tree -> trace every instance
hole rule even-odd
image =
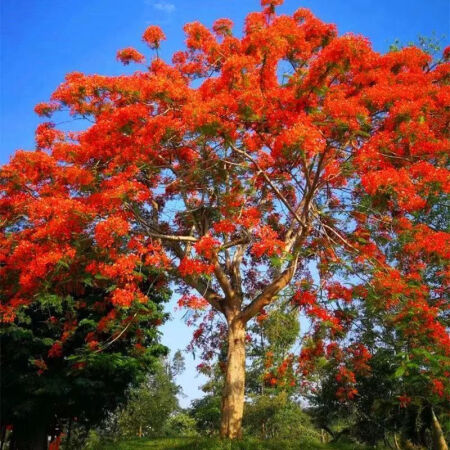
[[[298,310],[289,302],[283,301],[273,303],[259,314],[253,325],[249,327],[250,336],[247,354],[250,362],[247,366],[247,373],[246,392],[247,398],[243,423],[246,431],[263,439],[277,438],[290,439],[294,436],[300,436],[305,440],[320,440],[319,431],[312,425],[310,416],[301,409],[299,394],[299,382],[294,366],[296,348],[300,342],[300,324]]]
[[[88,427],[93,426],[104,417],[108,409],[115,408],[124,398],[128,386],[139,381],[145,373],[152,369],[160,355],[165,354],[166,348],[160,344],[157,326],[166,319],[162,305],[169,297],[164,274],[139,263],[139,256],[132,255],[133,239],[125,234],[103,235],[109,242],[100,241],[93,231],[99,219],[89,203],[91,199],[83,182],[83,170],[58,163],[55,158],[41,151],[17,153],[10,163],[0,169],[0,301],[1,379],[1,426],[3,443],[7,428],[13,428],[9,448],[30,449],[47,448],[48,435],[55,437],[66,429],[69,442],[73,421]],[[121,302],[116,293],[124,293],[125,286],[140,293]],[[132,264],[136,271],[123,274],[122,267]]]
[[[166,425],[169,419],[179,408],[177,395],[180,391],[179,387],[174,381],[175,371],[184,365],[181,353],[177,352],[174,356],[173,362],[161,361],[154,372],[147,375],[146,379],[137,387],[132,389],[129,394],[127,404],[118,412],[117,419],[120,436],[136,436],[140,437],[161,436]]]
[[[220,425],[221,407],[220,397],[212,394],[207,394],[201,398],[193,400],[189,413],[195,420],[198,431],[202,434],[211,435],[217,432]]]
[[[137,383],[149,370],[153,370],[159,356],[166,350],[159,342],[159,336],[152,322],[155,316],[164,317],[157,302],[164,300],[162,296],[153,296],[153,302],[131,309],[135,318],[130,322],[128,312],[116,311],[117,316],[108,323],[108,330],[99,330],[105,312],[97,310],[99,302],[104,300],[104,294],[87,288],[82,299],[87,305],[80,309],[74,305],[81,300],[76,298],[62,300],[55,295],[50,305],[40,296],[30,305],[19,312],[19,318],[3,327],[0,332],[2,352],[1,356],[2,374],[1,392],[2,404],[2,428],[12,424],[11,449],[35,449],[47,448],[47,436],[57,437],[62,431],[66,432],[69,443],[73,422],[89,429],[101,421],[109,411],[125,400],[125,393],[130,384]],[[94,339],[85,340],[94,334],[98,340],[95,349],[92,348]]]
[[[355,367],[354,354],[344,354],[331,346],[327,356],[328,362],[321,367],[319,388],[312,397],[323,425],[330,427],[336,417],[347,416],[351,426],[347,430],[362,440],[372,445],[381,439],[387,439],[390,434],[401,434],[404,440],[427,447],[446,448],[433,440],[439,441],[448,429],[443,431],[440,424],[448,424],[448,400],[450,395],[448,379],[450,365],[444,327],[448,327],[448,316],[442,313],[438,322],[431,326],[430,319],[438,315],[440,306],[445,302],[443,295],[446,284],[445,271],[448,264],[445,256],[446,248],[432,245],[433,238],[443,234],[448,226],[448,218],[445,195],[441,193],[428,200],[429,210],[416,213],[400,230],[398,238],[381,244],[385,246],[388,257],[396,263],[397,270],[401,272],[405,285],[394,284],[389,280],[370,279],[366,287],[368,292],[365,304],[360,307],[358,317],[348,335],[353,341],[362,343],[368,351],[366,360],[358,359],[360,376],[354,379],[355,395],[351,398],[337,398],[335,394],[341,388],[339,371],[343,364]],[[428,243],[421,252],[416,253],[416,238],[424,223],[434,231],[427,237]],[[383,236],[373,233],[373,239],[381,241]],[[414,276],[418,269],[422,273],[419,280]],[[415,303],[411,309],[411,300]],[[387,299],[389,306],[384,305]]]
[[[246,324],[282,296],[291,299],[312,320],[315,330],[309,353],[304,349],[301,356],[304,372],[307,358],[323,353],[319,341],[343,334],[366,296],[366,290],[351,287],[357,277],[367,273],[380,283],[387,280],[403,289],[406,277],[386,256],[384,246],[371,239],[370,226],[383,223],[393,234],[417,212],[428,208],[430,196],[449,188],[444,164],[448,146],[447,124],[448,62],[431,65],[429,56],[414,46],[384,55],[374,52],[365,38],[352,35],[338,36],[334,26],[323,23],[302,7],[290,16],[274,13],[283,0],[262,0],[263,11],[248,14],[242,38],[234,37],[230,19],[218,19],[210,30],[196,21],[185,26],[187,50],[175,53],[171,64],[162,61],[157,54],[146,69],[130,75],[111,77],[70,73],[54,93],[50,102],[38,105],[37,111],[45,116],[66,108],[72,116],[91,121],[85,132],[65,133],[49,122],[40,126],[37,133],[38,154],[15,157],[27,160],[49,154],[59,169],[69,172],[83,188],[83,204],[89,205],[97,242],[110,250],[113,240],[129,234],[132,243],[130,259],[120,262],[121,274],[134,277],[136,263],[163,269],[176,282],[185,306],[200,309],[210,309],[226,318],[227,354],[220,435],[231,438],[240,437],[244,401]],[[115,288],[110,301],[126,305],[139,293],[135,282]],[[165,36],[161,29],[151,25],[142,38],[156,52]],[[144,54],[128,47],[117,54],[122,63],[144,63]],[[419,229],[441,248],[448,236],[421,224]],[[429,326],[440,327],[441,305],[428,318]],[[417,238],[416,255],[424,249],[427,241]],[[419,304],[405,303],[406,312],[412,313]],[[343,389],[343,395],[353,395],[350,381]],[[443,335],[436,336],[436,345],[446,344]],[[92,266],[91,273],[101,273],[101,268]],[[350,286],[340,283],[345,276]]]
[[[248,359],[252,362],[247,370],[249,376],[246,385],[246,393],[257,395],[270,394],[281,391],[288,392],[291,396],[298,392],[296,375],[292,370],[292,363],[294,359],[294,345],[299,342],[300,326],[298,312],[290,303],[282,305],[275,303],[270,306],[270,310],[264,310],[258,317],[253,326],[248,328],[251,333],[251,339],[248,345]]]
[[[56,437],[62,430],[67,431],[69,442],[73,421],[89,428],[100,422],[110,408],[114,408],[125,399],[125,392],[130,384],[135,383],[154,366],[159,356],[167,351],[159,342],[159,336],[155,324],[163,321],[162,303],[167,300],[167,292],[153,290],[147,280],[141,284],[151,292],[152,301],[131,305],[127,310],[110,305],[108,291],[101,287],[105,280],[95,280],[84,272],[83,263],[77,257],[67,262],[63,260],[47,271],[30,291],[22,290],[22,304],[15,304],[13,309],[0,329],[2,378],[1,389],[1,415],[2,429],[12,425],[10,449],[47,448],[47,436]],[[24,277],[32,272],[29,268],[37,261],[31,255],[21,273],[18,265],[11,265],[21,246],[37,244],[33,239],[20,241],[19,235],[32,236],[23,224],[18,231],[5,231],[6,241],[10,242],[12,250],[1,270],[4,277],[1,292],[2,301],[14,297],[14,291],[21,283],[17,281],[16,276]],[[66,271],[78,270],[82,279],[67,279]],[[89,259],[89,252],[84,249],[80,259]],[[156,281],[156,277],[149,276],[149,280]],[[47,235],[42,241],[49,241]]]
[[[244,423],[245,428],[252,434],[257,436],[261,439],[292,439],[296,436],[306,440],[314,440],[319,441],[320,435],[311,422],[311,418],[301,409],[300,405],[289,399],[286,391],[282,391],[272,395],[262,395],[257,397],[250,403],[246,404]]]

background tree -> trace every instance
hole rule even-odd
[[[80,300],[75,297],[62,299],[54,294],[49,303],[49,297],[37,297],[34,303],[21,311],[15,321],[2,327],[0,334],[2,350],[1,354],[2,374],[1,392],[2,404],[2,427],[12,425],[13,431],[10,441],[10,449],[47,448],[47,435],[57,437],[63,431],[66,435],[66,441],[70,442],[72,425],[82,426],[87,430],[100,422],[109,411],[125,400],[125,393],[129,385],[136,383],[150,370],[154,370],[158,356],[165,352],[165,348],[159,343],[159,336],[153,322],[156,316],[163,320],[160,304],[168,298],[161,294],[154,294],[152,303],[143,304],[131,309],[134,319],[130,322],[128,313],[119,313],[109,322],[107,330],[97,331],[105,313],[92,306],[104,299],[105,293],[87,287],[82,298],[87,305],[81,309],[75,306]],[[94,333],[98,340],[92,349],[94,339],[86,341]]]
[[[325,427],[344,414],[350,419],[348,431],[370,444],[395,433],[416,445],[439,446],[432,441],[446,432],[448,437],[448,410],[449,392],[448,377],[450,364],[445,330],[448,326],[448,315],[438,310],[446,301],[444,297],[447,283],[445,276],[448,248],[433,243],[433,239],[443,236],[448,225],[445,195],[440,194],[429,200],[429,211],[418,213],[407,222],[395,241],[382,243],[389,249],[387,253],[402,271],[405,280],[409,279],[402,288],[388,280],[367,285],[368,293],[366,304],[359,312],[360,317],[351,333],[351,340],[363,343],[371,356],[364,361],[356,361],[365,372],[361,378],[354,380],[355,394],[351,400],[336,397],[335,392],[340,389],[339,371],[344,361],[350,366],[355,366],[355,361],[348,360],[343,354],[330,347],[328,363],[318,375],[320,379],[319,388],[313,400],[319,407],[318,411]],[[426,236],[427,244],[419,255],[410,249],[421,243],[414,239],[424,223],[434,231]],[[379,307],[386,298],[390,303],[389,308]],[[439,316],[439,321],[431,326],[430,321]],[[422,274],[417,281],[417,270]]]
[[[292,397],[297,390],[297,376],[292,370],[292,364],[294,357],[294,352],[299,350],[295,346],[299,343],[300,325],[298,312],[289,302],[281,305],[274,304],[267,310],[263,310],[249,330],[251,338],[248,347],[248,353],[249,366],[247,370],[248,379],[246,385],[246,392],[250,395],[262,395],[281,390],[287,392]]]
[[[37,111],[44,115],[68,108],[72,116],[89,119],[91,126],[81,133],[64,133],[49,122],[38,127],[37,147],[48,152],[61,173],[69,171],[84,188],[80,203],[88,208],[98,245],[109,248],[116,237],[130,236],[130,256],[125,260],[118,258],[122,284],[111,291],[111,303],[127,306],[143,295],[137,285],[136,265],[164,269],[181,290],[183,303],[193,308],[211,308],[226,319],[227,353],[220,435],[231,438],[240,437],[244,402],[246,326],[265,307],[282,297],[291,298],[314,323],[309,345],[301,351],[301,370],[304,375],[324,351],[323,342],[330,341],[366,355],[364,347],[340,342],[370,291],[351,287],[359,275],[376,286],[388,282],[405,294],[411,276],[420,282],[422,274],[398,270],[382,245],[372,237],[374,226],[394,239],[409,216],[427,208],[434,193],[448,189],[448,172],[444,169],[448,146],[448,63],[431,65],[429,56],[415,47],[384,55],[374,52],[366,39],[352,35],[338,36],[334,25],[324,24],[302,7],[291,16],[274,14],[282,0],[262,0],[263,10],[247,16],[242,39],[232,35],[232,22],[223,18],[215,22],[211,31],[197,22],[185,25],[187,50],[175,53],[172,64],[164,63],[157,55],[147,69],[127,76],[109,77],[71,73],[53,94],[51,103],[38,105]],[[157,26],[147,28],[142,38],[155,51],[166,37]],[[342,396],[354,396],[352,370],[342,367]],[[144,55],[128,47],[117,54],[124,63],[144,63]],[[423,298],[404,302],[405,314],[422,314]],[[442,329],[440,305],[427,316],[428,328]],[[448,240],[448,234],[437,235],[424,223],[415,226],[441,243]],[[419,255],[427,242],[418,238],[419,245],[410,251]],[[389,298],[380,296],[380,309],[390,309]],[[96,275],[104,273],[102,266],[92,265],[89,272]],[[17,158],[29,160],[47,155],[42,152]],[[445,345],[442,334],[433,342]]]
[[[65,430],[69,441],[73,422],[89,427],[99,422],[108,411],[126,398],[124,394],[130,383],[135,383],[152,368],[160,355],[167,351],[160,343],[157,328],[165,319],[162,306],[169,296],[163,274],[150,267],[141,265],[138,257],[132,255],[133,242],[128,235],[115,230],[109,234],[103,229],[103,241],[93,232],[98,220],[88,204],[84,170],[58,164],[55,158],[41,151],[17,153],[11,162],[0,170],[0,302],[1,376],[1,427],[3,441],[8,427],[12,427],[10,449],[47,448],[47,435],[54,436]],[[129,298],[126,303],[111,298],[111,292],[125,292],[121,286],[138,289],[141,295]],[[136,271],[123,274],[123,267],[131,264]]]
[[[148,374],[146,378],[139,386],[134,388],[129,392],[127,403],[117,414],[117,418],[118,432],[119,436],[136,436],[140,437],[159,436],[163,435],[168,421],[180,408],[178,402],[177,396],[180,392],[180,387],[175,383],[174,376],[182,370],[184,364],[181,354],[177,351],[172,362],[162,360],[153,373]]]
[[[363,343],[368,352],[365,359],[354,353],[348,359],[332,344],[326,353],[330,364],[322,365],[319,387],[312,399],[318,406],[319,420],[325,428],[339,421],[339,417],[347,416],[347,432],[372,445],[379,440],[397,434],[416,445],[446,449],[444,433],[449,433],[447,405],[450,397],[448,378],[450,363],[446,330],[449,325],[445,295],[448,284],[446,269],[448,265],[448,194],[438,189],[429,193],[426,208],[410,211],[396,221],[384,216],[384,223],[373,223],[367,230],[370,236],[384,251],[390,264],[397,269],[385,280],[379,280],[376,273],[370,277],[363,289],[367,289],[366,302],[360,307],[355,325],[348,333],[347,340]],[[342,393],[342,375],[339,371],[345,359],[364,376],[355,379],[354,394],[351,399],[336,396],[336,391]],[[433,58],[430,68],[445,63],[447,51],[442,56],[439,39],[420,37],[418,46]],[[366,205],[382,214],[386,212],[386,205],[379,199],[366,199]],[[393,53],[402,49],[398,43],[390,48]]]
[[[221,399],[219,395],[207,394],[201,398],[193,400],[191,406],[189,413],[191,417],[193,417],[196,423],[197,429],[201,434],[212,435],[216,434],[220,426],[221,410]]]
[[[302,409],[300,403],[297,375],[293,369],[294,354],[298,351],[300,332],[300,325],[298,312],[291,304],[284,301],[281,305],[273,304],[260,313],[253,326],[249,327],[252,337],[248,345],[248,358],[250,363],[247,369],[247,377],[246,388],[247,398],[243,423],[246,431],[263,439],[290,439],[294,436],[302,436],[306,441],[309,439],[320,440],[320,435],[311,422],[311,418]]]

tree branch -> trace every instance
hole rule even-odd
[[[239,316],[240,319],[246,322],[260,312],[263,307],[271,303],[277,294],[286,287],[293,277],[297,269],[300,252],[299,251],[308,234],[308,227],[305,227],[297,238],[294,245],[293,258],[286,269],[264,289],[262,293],[255,298],[250,304],[246,306]]]
[[[289,203],[278,188],[274,185],[267,174],[251,156],[245,151],[238,148],[230,143],[231,148],[238,153],[239,153],[245,157],[255,165],[255,166],[262,175],[270,187],[275,193],[276,195],[281,201],[288,209],[297,221],[305,228],[305,224],[303,221],[298,215],[297,213]]]
[[[262,293],[258,296],[240,313],[238,317],[245,322],[249,320],[261,311],[262,308],[272,302],[273,298],[289,283],[296,271],[298,263],[299,254],[297,254],[287,268],[283,271],[281,275],[274,280],[270,285],[266,287]]]

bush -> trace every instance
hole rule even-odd
[[[282,392],[275,395],[263,395],[255,397],[245,405],[244,423],[247,433],[265,439],[289,439],[293,436],[300,436],[305,439],[318,440],[320,436],[319,432],[315,429],[311,422],[310,417],[302,410],[298,404],[289,399],[286,393]]]
[[[202,434],[211,435],[218,432],[220,426],[221,410],[221,400],[218,396],[208,395],[200,399],[194,400],[189,414],[195,419],[197,426],[197,430]]]
[[[196,423],[195,419],[184,412],[179,412],[168,419],[165,426],[163,430],[163,434],[167,436],[177,436],[192,437],[198,435],[196,428]]]

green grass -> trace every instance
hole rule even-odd
[[[237,442],[225,442],[216,438],[182,437],[180,438],[136,439],[118,442],[108,445],[98,447],[94,450],[182,450],[281,450],[323,450],[327,449],[332,450],[364,450],[366,447],[351,443],[340,442],[332,444],[322,444],[318,442],[311,441],[293,440],[289,441],[283,440],[269,440],[263,441],[253,438],[246,438]]]

